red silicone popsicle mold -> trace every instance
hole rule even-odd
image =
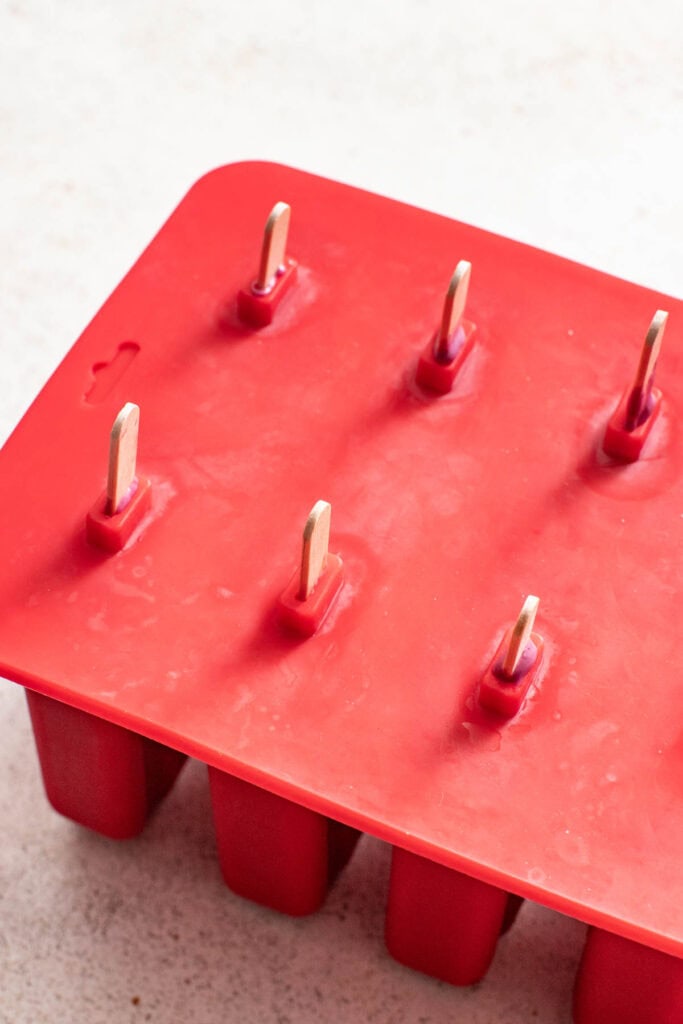
[[[119,838],[136,834],[189,755],[208,764],[221,869],[234,891],[292,915],[315,911],[364,830],[394,845],[386,940],[397,960],[459,985],[480,979],[524,896],[591,924],[575,996],[576,1024],[673,1024],[683,1019],[683,728],[680,715],[683,494],[681,303],[520,244],[383,198],[276,165],[249,163],[221,168],[198,181],[80,338],[0,453],[0,672],[26,687],[46,789],[56,809],[96,831]],[[150,480],[150,505],[118,552],[89,541],[85,522],[103,490],[110,424],[128,400],[141,406],[139,477]],[[282,621],[289,590],[307,512],[320,497],[333,504],[331,551],[344,564],[341,588],[305,636]],[[656,308],[669,309],[671,324],[657,379],[662,395],[652,427],[632,463],[605,454],[604,434],[637,365],[640,341]],[[434,335],[449,275],[459,258],[474,265],[466,317],[472,343],[444,394],[415,380],[420,359]],[[540,595],[538,656],[512,704],[481,703],[482,687],[525,594]],[[293,208],[288,253],[296,267],[266,311],[245,299],[245,282],[253,281],[264,220],[276,200]]]

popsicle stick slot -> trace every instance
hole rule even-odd
[[[107,481],[105,490],[86,517],[86,534],[89,541],[95,545],[111,552],[121,550],[150,507],[151,501],[151,487],[148,479],[136,474],[140,410],[134,403],[126,403],[116,417],[110,435]]]
[[[291,207],[283,202],[277,202],[268,216],[264,230],[258,270],[256,278],[248,287],[241,290],[238,296],[238,313],[241,319],[252,326],[258,327],[265,326],[272,322],[276,310],[286,293],[295,281],[297,269],[296,261],[286,256],[286,252],[291,214]]]
[[[511,628],[507,631],[479,685],[479,704],[486,709],[507,718],[511,717],[519,711],[531,685],[538,677],[542,661],[543,639],[538,633],[532,632],[540,602],[538,597],[530,595],[525,600],[519,615]]]
[[[455,377],[471,349],[474,338],[475,326],[464,318],[472,267],[470,262],[462,259],[457,265],[450,280],[443,307],[439,328],[420,356],[417,369],[417,382],[424,388],[444,394],[451,390]]]
[[[655,371],[662,344],[668,317],[667,311],[657,310],[649,326],[642,349],[635,380],[622,397],[607,425],[602,448],[608,456],[622,461],[631,462],[637,460],[660,411],[662,394],[654,385]]]
[[[340,557],[329,552],[329,540],[331,520],[331,504],[321,500],[314,505],[307,518],[303,533],[301,563],[281,597],[279,603],[280,617],[284,623],[302,635],[309,636],[316,631],[327,614],[343,583],[343,564]]]

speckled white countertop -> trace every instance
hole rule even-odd
[[[212,166],[251,156],[277,160],[409,201],[554,251],[679,296],[683,277],[683,204],[680,184],[683,153],[683,9],[678,1],[555,4],[493,0],[475,5],[440,2],[253,3],[111,2],[0,2],[0,324],[0,441],[4,440],[46,377],[194,179]],[[214,852],[204,768],[191,763],[141,839],[117,845],[79,829],[50,810],[43,796],[23,695],[16,686],[0,684],[0,1021],[15,1024],[137,1024],[144,1021],[208,1024],[312,1024],[317,1021],[435,1024],[568,1024],[572,979],[583,941],[583,925],[527,904],[481,986],[459,991],[400,968],[383,951],[382,934],[389,850],[366,837],[320,914],[293,922],[231,896],[220,880]]]

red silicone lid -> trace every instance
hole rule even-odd
[[[427,857],[660,949],[683,956],[683,729],[680,712],[683,495],[681,303],[483,231],[291,169],[254,162],[222,168],[197,183],[81,337],[0,453],[0,671],[20,683],[110,720]],[[141,406],[139,471],[151,480],[152,509],[121,552],[110,554],[87,543],[84,520],[103,488],[109,429],[125,400]],[[277,603],[296,566],[305,517],[320,497],[333,505],[331,550],[344,560],[344,586],[317,634],[304,640],[280,623]],[[613,463],[600,451],[605,427],[636,368],[641,340],[658,306],[672,314],[658,377],[663,405],[638,461]],[[535,629],[544,639],[543,668],[519,713],[507,722],[479,710],[476,688],[527,592],[542,598]],[[447,395],[424,391],[414,382],[417,360],[437,328],[449,276],[461,257],[474,264],[467,316],[476,326],[475,342]],[[298,273],[268,327],[251,328],[237,316],[237,295],[253,280],[265,217],[277,199],[293,206],[289,251]]]

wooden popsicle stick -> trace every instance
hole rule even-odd
[[[301,565],[300,583],[298,595],[299,599],[306,600],[312,592],[324,570],[328,554],[331,517],[331,506],[327,501],[319,500],[313,507],[307,519],[303,534],[303,543]]]
[[[107,515],[113,515],[119,512],[135,480],[138,438],[140,410],[136,404],[130,402],[125,404],[115,419],[110,436],[109,460],[106,492],[107,496]]]
[[[511,633],[509,642],[502,667],[503,674],[509,677],[513,676],[517,668],[532,631],[540,601],[538,597],[529,594],[525,600]]]
[[[444,361],[449,358],[449,347],[452,339],[462,319],[466,305],[472,266],[469,261],[459,261],[451,278],[445,299],[440,326],[435,340],[434,353],[437,360]]]
[[[289,205],[283,202],[277,202],[270,213],[265,226],[259,268],[257,278],[252,287],[254,292],[258,294],[267,293],[272,287],[278,272],[285,267],[285,254],[291,214],[291,209]]]
[[[669,312],[657,310],[651,322],[645,339],[635,380],[629,396],[626,421],[626,427],[630,430],[636,427],[643,418],[643,414],[647,412],[647,405],[651,394],[657,360],[660,352]]]

